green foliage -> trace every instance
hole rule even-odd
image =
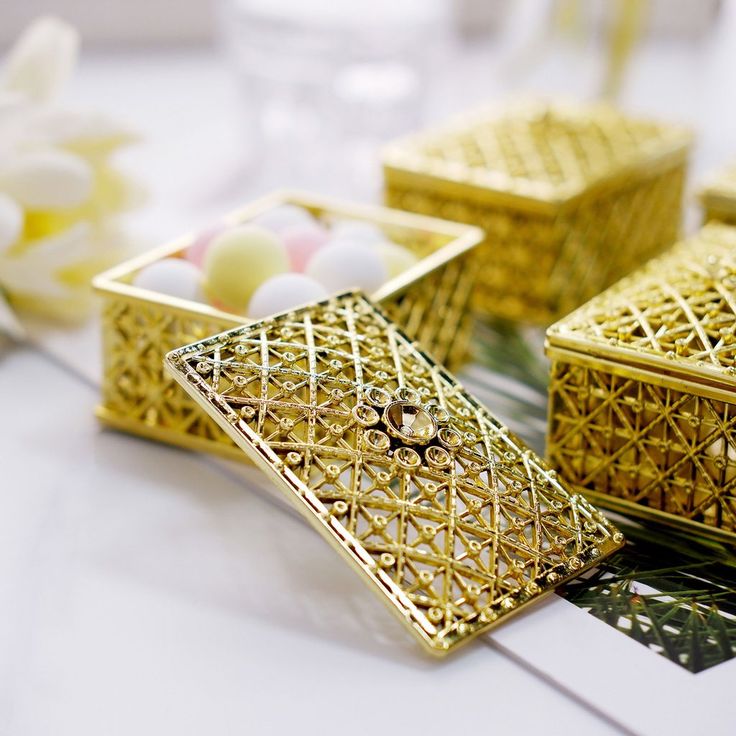
[[[694,673],[710,668],[736,656],[736,555],[720,545],[675,532],[649,528],[617,520],[629,543],[625,549],[588,574],[569,583],[562,592],[567,599],[631,638]]]

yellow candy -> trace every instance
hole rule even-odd
[[[389,279],[396,277],[416,264],[418,260],[416,255],[406,248],[395,243],[387,241],[382,241],[375,246],[386,267]]]
[[[246,308],[254,292],[266,279],[289,270],[289,262],[287,252],[281,240],[271,232],[255,225],[243,225],[225,231],[214,238],[204,256],[203,267],[208,292],[212,297],[233,310],[242,311]]]

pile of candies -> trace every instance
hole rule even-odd
[[[134,286],[192,301],[210,303],[215,307],[257,319],[352,288],[360,288],[369,294],[416,263],[418,258],[406,248],[388,240],[382,230],[369,222],[348,219],[318,220],[307,209],[289,204],[284,204],[263,213],[245,224],[216,228],[200,235],[187,250],[184,258],[165,258],[140,270],[133,281]]]

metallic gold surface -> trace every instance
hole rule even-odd
[[[204,304],[189,302],[132,287],[131,280],[141,268],[160,259],[182,253],[195,236],[186,236],[112,269],[95,280],[95,288],[102,295],[103,355],[103,378],[102,401],[96,412],[103,421],[119,429],[193,449],[217,452],[242,459],[230,441],[183,391],[163,372],[162,357],[173,348],[248,321]],[[308,208],[314,215],[370,221],[383,229],[392,240],[410,249],[422,259],[415,266],[387,283],[374,296],[394,319],[438,359],[457,363],[464,358],[472,324],[469,303],[476,271],[470,264],[475,246],[482,240],[482,233],[475,228],[384,208],[349,205],[297,193],[281,193],[260,199],[227,218],[229,224],[241,223],[279,204],[292,203]]]
[[[573,488],[615,509],[686,528],[736,543],[736,228],[714,223],[625,279],[550,328],[547,334],[547,352],[552,361],[547,452],[550,461]]]
[[[707,184],[702,187],[698,193],[698,198],[704,210],[704,222],[715,220],[728,224],[736,225],[736,166],[732,165],[716,174]]]
[[[441,367],[420,350],[364,296],[349,294],[202,340],[168,354],[165,363],[176,379],[253,461],[260,465],[306,518],[346,558],[431,653],[442,654],[487,629],[622,546],[624,537],[579,495],[570,495],[547,466],[501,425]],[[417,437],[406,430],[416,418],[432,430]],[[406,409],[402,422],[397,401]]]
[[[678,236],[686,159],[692,137],[683,129],[626,117],[607,106],[566,106],[561,104],[521,103],[472,113],[442,128],[421,133],[388,146],[384,152],[385,198],[389,206],[479,225],[488,235],[480,251],[480,272],[476,289],[478,309],[484,314],[524,322],[550,324],[674,242]]]

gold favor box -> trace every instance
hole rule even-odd
[[[714,222],[658,259],[654,260],[547,330],[547,352],[552,362],[549,400],[548,459],[568,484],[600,504],[630,514],[676,525],[726,541],[736,542],[736,228]]]
[[[627,117],[608,106],[566,106],[561,104],[523,103],[471,113],[442,128],[426,131],[389,145],[384,153],[385,197],[387,205],[480,226],[488,235],[480,251],[480,271],[476,293],[478,310],[488,316],[545,325],[563,316],[677,240],[687,158],[691,143],[691,133],[681,128]]]
[[[705,222],[715,220],[736,226],[736,166],[731,166],[718,174],[700,190],[698,197],[703,208]]]
[[[192,233],[101,274],[95,281],[95,289],[102,296],[103,364],[102,400],[96,411],[99,419],[114,427],[149,438],[199,450],[212,451],[242,459],[243,455],[209,417],[163,370],[163,357],[169,350],[250,321],[248,319],[201,303],[190,302],[134,287],[131,283],[140,269],[160,259],[182,255],[197,236]],[[223,220],[226,225],[241,224],[281,204],[291,204],[306,208],[316,217],[327,220],[344,218],[370,222],[383,230],[387,237],[421,257],[417,264],[381,287],[372,297],[415,340],[442,362],[457,363],[466,353],[472,323],[469,302],[477,270],[471,267],[475,247],[483,238],[478,228],[378,207],[350,205],[300,193],[280,192],[257,200]]]

